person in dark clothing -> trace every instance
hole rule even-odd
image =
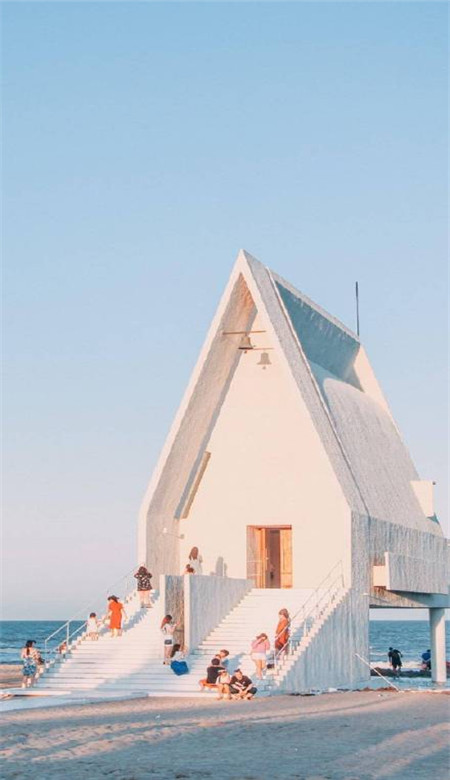
[[[399,676],[402,665],[402,656],[401,652],[397,649],[393,648],[390,652],[390,659],[392,668],[395,676]]]
[[[199,683],[202,689],[217,689],[217,682],[218,678],[222,672],[226,671],[222,665],[218,657],[214,657],[211,661],[211,664],[207,667],[206,674],[206,678],[199,681]]]
[[[141,565],[134,576],[137,580],[137,589],[140,601],[141,608],[151,608],[150,593],[152,589],[151,583],[152,575],[144,565]]]
[[[236,669],[230,681],[230,692],[233,698],[238,699],[251,699],[257,692],[257,688],[253,686],[252,680],[247,676],[244,675],[240,669]]]
[[[429,648],[427,651],[423,653],[421,657],[422,659],[422,668],[425,670],[430,670],[431,668],[431,651]]]
[[[218,658],[213,658],[211,661],[211,665],[207,667],[207,672],[206,681],[208,684],[215,685],[219,676],[224,669],[220,662]]]

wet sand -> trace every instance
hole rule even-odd
[[[151,698],[5,713],[2,719],[2,779],[84,778],[90,780],[106,777],[122,780],[171,780],[175,778],[210,778],[214,780],[268,780],[274,778],[296,778],[300,780],[371,780],[381,778],[389,780],[449,780],[449,732],[450,696],[440,693],[402,693],[363,691],[307,697],[281,696],[247,702],[219,702],[209,699],[165,699]]]

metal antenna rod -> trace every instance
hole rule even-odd
[[[359,287],[358,282],[357,280],[355,284],[356,306],[356,324],[357,336],[359,337],[360,333],[360,329],[359,308]]]

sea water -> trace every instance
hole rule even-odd
[[[27,640],[34,640],[38,649],[43,654],[45,647],[45,640],[51,635],[57,632],[49,641],[47,645],[49,649],[56,649],[66,638],[66,630],[62,628],[66,621],[0,621],[0,664],[21,664],[20,653]],[[82,625],[83,621],[74,621],[69,625],[71,634]]]
[[[370,648],[370,662],[374,665],[382,667],[388,665],[387,653],[390,646],[402,651],[404,667],[420,668],[422,654],[430,647],[429,628],[428,621],[413,620],[407,621],[378,620],[370,622],[369,642]],[[45,639],[63,625],[64,621],[0,621],[0,664],[20,664],[20,652],[27,639],[36,640],[36,645],[43,653]],[[399,682],[404,687],[433,687],[429,678],[404,678]],[[65,638],[65,630],[62,630],[47,643],[50,648],[56,648]],[[447,630],[447,657],[450,661],[450,630]],[[83,624],[75,621],[71,625],[71,632]],[[374,685],[387,684],[382,680],[378,681],[372,678]]]

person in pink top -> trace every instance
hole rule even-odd
[[[267,654],[270,648],[270,643],[266,634],[261,632],[251,644],[251,657],[255,664],[256,670],[256,676],[258,679],[262,679],[263,671],[266,667],[267,663]]]

